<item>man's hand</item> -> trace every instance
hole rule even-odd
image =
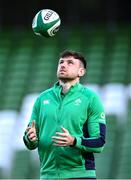
[[[52,140],[53,139],[52,141],[55,143],[52,145],[59,146],[70,146],[74,144],[74,142],[75,138],[71,136],[68,130],[63,127],[61,127],[63,132],[64,133],[56,132],[56,135],[58,136],[52,136]]]
[[[36,132],[35,121],[33,121],[31,126],[29,128],[28,126],[26,130],[28,138],[28,139],[33,142],[34,141],[38,140],[37,139]]]

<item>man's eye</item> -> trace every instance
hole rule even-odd
[[[62,64],[63,62],[64,61],[60,61],[59,64]]]
[[[71,61],[69,61],[68,64],[73,64],[73,62]]]

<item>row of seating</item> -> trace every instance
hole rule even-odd
[[[126,179],[124,178],[129,179],[131,178],[131,155],[130,151],[131,145],[131,130],[130,132],[131,126],[131,99],[129,99],[128,104],[127,119],[127,123],[125,125],[124,130],[124,132],[122,128],[119,134],[120,142],[121,142],[119,146],[120,150],[121,149],[120,153],[119,150],[117,151],[119,154],[118,165],[117,174],[118,174],[117,178]]]
[[[100,28],[96,28],[96,30],[81,29],[77,27],[62,32],[61,30],[55,38],[48,39],[43,37],[37,37],[30,31],[19,31],[19,33],[15,31],[0,32],[0,100],[0,146],[3,148],[0,148],[0,178],[24,179],[29,178],[39,178],[39,161],[36,152],[30,152],[25,149],[22,139],[23,133],[30,115],[33,103],[38,94],[42,91],[50,87],[57,80],[55,75],[57,67],[57,62],[59,58],[59,53],[65,49],[70,49],[80,51],[86,56],[88,64],[87,73],[82,79],[82,83],[96,91],[101,97],[104,103],[107,116],[107,143],[103,152],[101,155],[96,154],[96,158],[97,174],[99,179],[117,178],[124,179],[131,178],[130,167],[131,157],[130,153],[131,141],[130,137],[131,117],[130,111],[131,107],[131,90],[130,86],[131,82],[130,41],[130,32],[125,28],[112,32],[106,29]],[[10,139],[13,135],[14,138],[13,145]]]
[[[42,43],[36,48],[34,44],[38,41],[36,38],[26,42],[26,37],[19,46],[12,49],[10,47],[13,42],[8,43],[8,47],[6,43],[2,48],[0,45],[0,85],[1,89],[0,96],[1,97],[0,108],[7,109],[19,109],[22,99],[26,93],[39,92],[47,88],[57,80],[55,76],[57,67],[57,62],[59,54],[59,41],[54,43],[52,39],[50,43],[43,39],[44,45]],[[83,83],[93,83],[97,84],[102,85],[109,83],[118,83],[129,84],[131,81],[131,76],[130,69],[131,65],[130,61],[129,46],[119,47],[109,47],[112,48],[108,50],[103,41],[103,37],[99,37],[99,41],[90,42],[89,47],[85,50],[83,47],[88,63],[87,73],[82,80]],[[82,42],[82,38],[79,37],[78,43],[76,40],[70,41],[75,43],[69,46],[72,50],[75,45],[79,51],[80,47],[80,39]],[[14,98],[14,103],[11,102]],[[33,44],[29,44],[33,41]],[[5,96],[2,96],[4,92]],[[96,46],[96,42],[98,43]]]

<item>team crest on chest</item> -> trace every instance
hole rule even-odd
[[[74,103],[76,104],[74,105],[80,105],[82,101],[81,100],[79,97],[78,99],[76,99]]]

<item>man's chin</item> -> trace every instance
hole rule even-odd
[[[65,78],[63,79],[67,78],[69,77],[67,77],[63,74],[61,74],[57,76],[59,78],[57,79]]]
[[[59,76],[61,77],[58,77],[58,79],[63,80],[68,80],[69,78],[63,76]]]
[[[72,81],[74,79],[72,78],[71,78],[63,76],[59,76],[58,79],[62,81]]]

